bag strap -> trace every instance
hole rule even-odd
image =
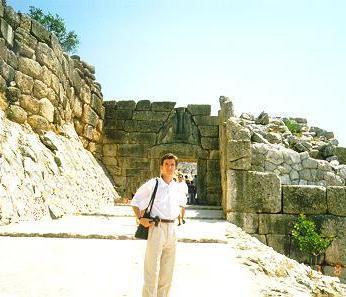
[[[156,178],[156,182],[154,190],[151,196],[151,199],[146,209],[145,208],[145,213],[151,214],[150,213],[152,209],[153,205],[157,190],[158,186],[158,178]],[[149,208],[150,208],[148,213],[147,210],[148,212],[148,207]]]

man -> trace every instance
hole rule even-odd
[[[181,189],[180,185],[176,182],[173,179],[177,164],[177,157],[172,154],[166,154],[161,158],[160,167],[161,176],[158,180],[158,185],[156,195],[151,213],[152,218],[159,217],[159,222],[155,225],[153,220],[141,217],[145,209],[148,205],[156,183],[156,179],[151,179],[139,188],[133,198],[131,204],[139,223],[146,227],[149,227],[149,233],[147,243],[144,265],[144,283],[142,297],[165,297],[169,295],[173,274],[175,260],[176,244],[175,226],[174,221],[179,215],[180,211],[180,207],[186,207],[186,197]]]
[[[178,182],[181,188],[181,189],[186,197],[188,196],[188,187],[184,179],[184,177],[180,172],[178,175]],[[182,206],[181,209],[181,213],[178,218],[178,225],[179,227],[182,223],[185,224],[185,219],[184,221],[185,213],[185,207]]]

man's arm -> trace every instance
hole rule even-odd
[[[150,219],[146,218],[142,218],[143,212],[144,211],[140,211],[140,209],[136,206],[132,206],[133,210],[135,214],[137,223],[143,225],[145,227],[149,227],[154,225],[154,222]]]

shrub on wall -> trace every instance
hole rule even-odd
[[[42,25],[49,31],[55,34],[59,41],[62,47],[67,53],[71,53],[76,51],[77,47],[78,47],[79,41],[77,34],[73,31],[67,31],[64,20],[57,14],[53,15],[50,13],[46,14],[40,9],[33,6],[30,6],[29,12],[29,16],[33,19],[37,21]]]
[[[317,257],[325,252],[327,248],[332,244],[333,238],[323,238],[316,230],[316,226],[314,222],[306,218],[305,214],[300,214],[298,220],[294,225],[292,233],[294,239],[300,251],[309,255],[310,257],[310,265],[317,265]]]

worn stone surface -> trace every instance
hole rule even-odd
[[[327,198],[328,212],[331,214],[342,216],[346,216],[346,187],[328,187],[327,190]]]
[[[258,215],[259,214],[252,213],[232,212],[228,212],[227,215],[227,221],[228,221],[236,225],[246,232],[250,234],[258,233],[259,220]]]
[[[282,186],[283,200],[283,209],[284,213],[293,214],[298,214],[302,213],[307,214],[323,214],[327,212],[327,207],[326,190],[324,187],[312,186],[303,186],[287,185]]]
[[[259,234],[279,234],[286,235],[291,234],[291,232],[293,228],[293,226],[297,219],[297,216],[293,215],[285,214],[259,214]]]
[[[52,132],[47,132],[43,138],[32,132],[26,127],[10,122],[4,117],[4,113],[0,111],[0,130],[2,136],[0,164],[0,197],[2,202],[0,224],[26,220],[36,220],[50,217],[50,212],[57,216],[94,210],[103,205],[109,205],[117,195],[110,181],[106,176],[103,170],[89,152],[83,149],[76,133],[70,125],[64,126],[65,136],[59,136]]]
[[[227,194],[227,211],[251,212],[258,213],[264,212],[277,213],[281,211],[281,187],[279,178],[274,174],[257,172],[234,170],[229,170],[227,173],[227,177],[230,183]]]
[[[193,115],[202,115],[209,116],[211,112],[211,105],[202,105],[192,104],[188,104],[187,106],[187,110]]]

